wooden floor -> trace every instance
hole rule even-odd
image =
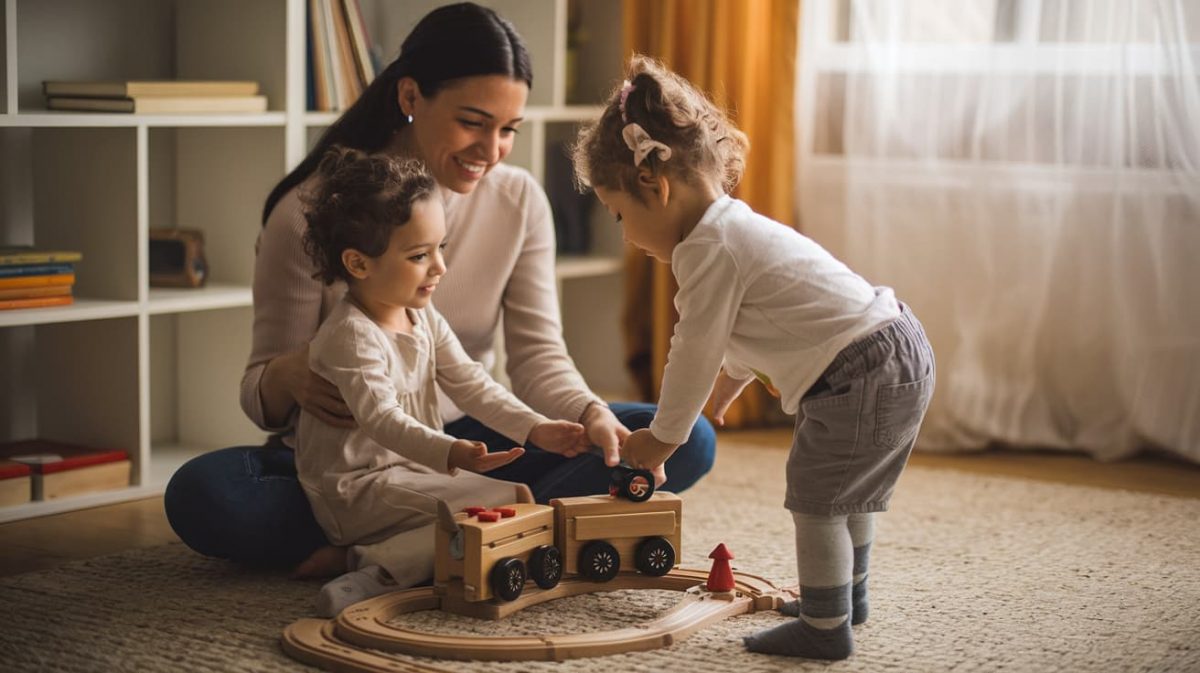
[[[154,546],[178,540],[167,523],[162,508],[162,497],[8,523],[0,525],[0,576],[12,575],[138,547]],[[973,454],[941,454],[915,453],[909,464],[926,467],[1005,475],[1055,482],[1200,498],[1200,465],[1158,456],[1143,456],[1115,463],[1100,463],[1082,455],[1053,452],[992,451]],[[784,452],[790,445],[791,434],[789,429],[722,433],[720,444],[726,447],[744,444],[778,448]]]

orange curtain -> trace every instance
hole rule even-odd
[[[734,122],[748,135],[751,144],[745,174],[734,194],[760,213],[795,227],[793,109],[800,0],[624,0],[624,55],[639,53],[655,57],[710,95],[716,104],[730,111]],[[625,336],[627,361],[641,394],[647,399],[657,399],[676,316],[673,300],[677,287],[668,265],[653,261],[637,250],[625,250]],[[750,385],[726,415],[726,427],[746,427],[763,424],[774,401],[758,383]]]

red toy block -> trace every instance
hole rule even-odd
[[[728,592],[734,590],[735,582],[729,561],[734,558],[732,554],[722,542],[709,555],[714,561],[706,582],[706,590],[713,592]]]
[[[481,511],[476,515],[479,521],[484,522],[493,522],[498,521],[501,517],[500,513],[495,511]]]
[[[507,518],[512,517],[516,515],[516,509],[509,507],[498,507],[491,510],[500,514],[502,518]]]
[[[475,516],[482,512],[486,512],[488,508],[480,506],[470,506],[463,509],[464,512],[468,514],[468,516]]]

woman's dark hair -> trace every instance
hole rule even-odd
[[[318,268],[315,277],[329,285],[339,278],[348,282],[351,278],[342,261],[342,253],[347,249],[357,250],[372,258],[380,256],[387,250],[393,230],[411,220],[413,204],[428,198],[434,193],[436,182],[420,161],[395,159],[383,154],[371,154],[335,145],[322,158],[317,169],[319,179],[312,189],[301,194],[307,226],[303,241],[305,250]]]
[[[491,9],[469,2],[464,2],[435,9],[422,18],[404,40],[398,57],[373,80],[358,100],[327,129],[303,161],[276,185],[266,200],[261,222],[265,224],[273,208],[288,191],[311,175],[329,148],[338,145],[373,153],[382,149],[392,134],[407,123],[399,108],[397,97],[397,82],[405,76],[415,80],[422,96],[433,97],[449,82],[464,77],[501,74],[523,81],[532,88],[532,70],[528,50],[513,26]]]

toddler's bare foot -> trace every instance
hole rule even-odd
[[[302,579],[325,578],[339,576],[347,572],[347,560],[348,548],[328,545],[315,550],[308,558],[298,565],[291,575],[291,579]]]

